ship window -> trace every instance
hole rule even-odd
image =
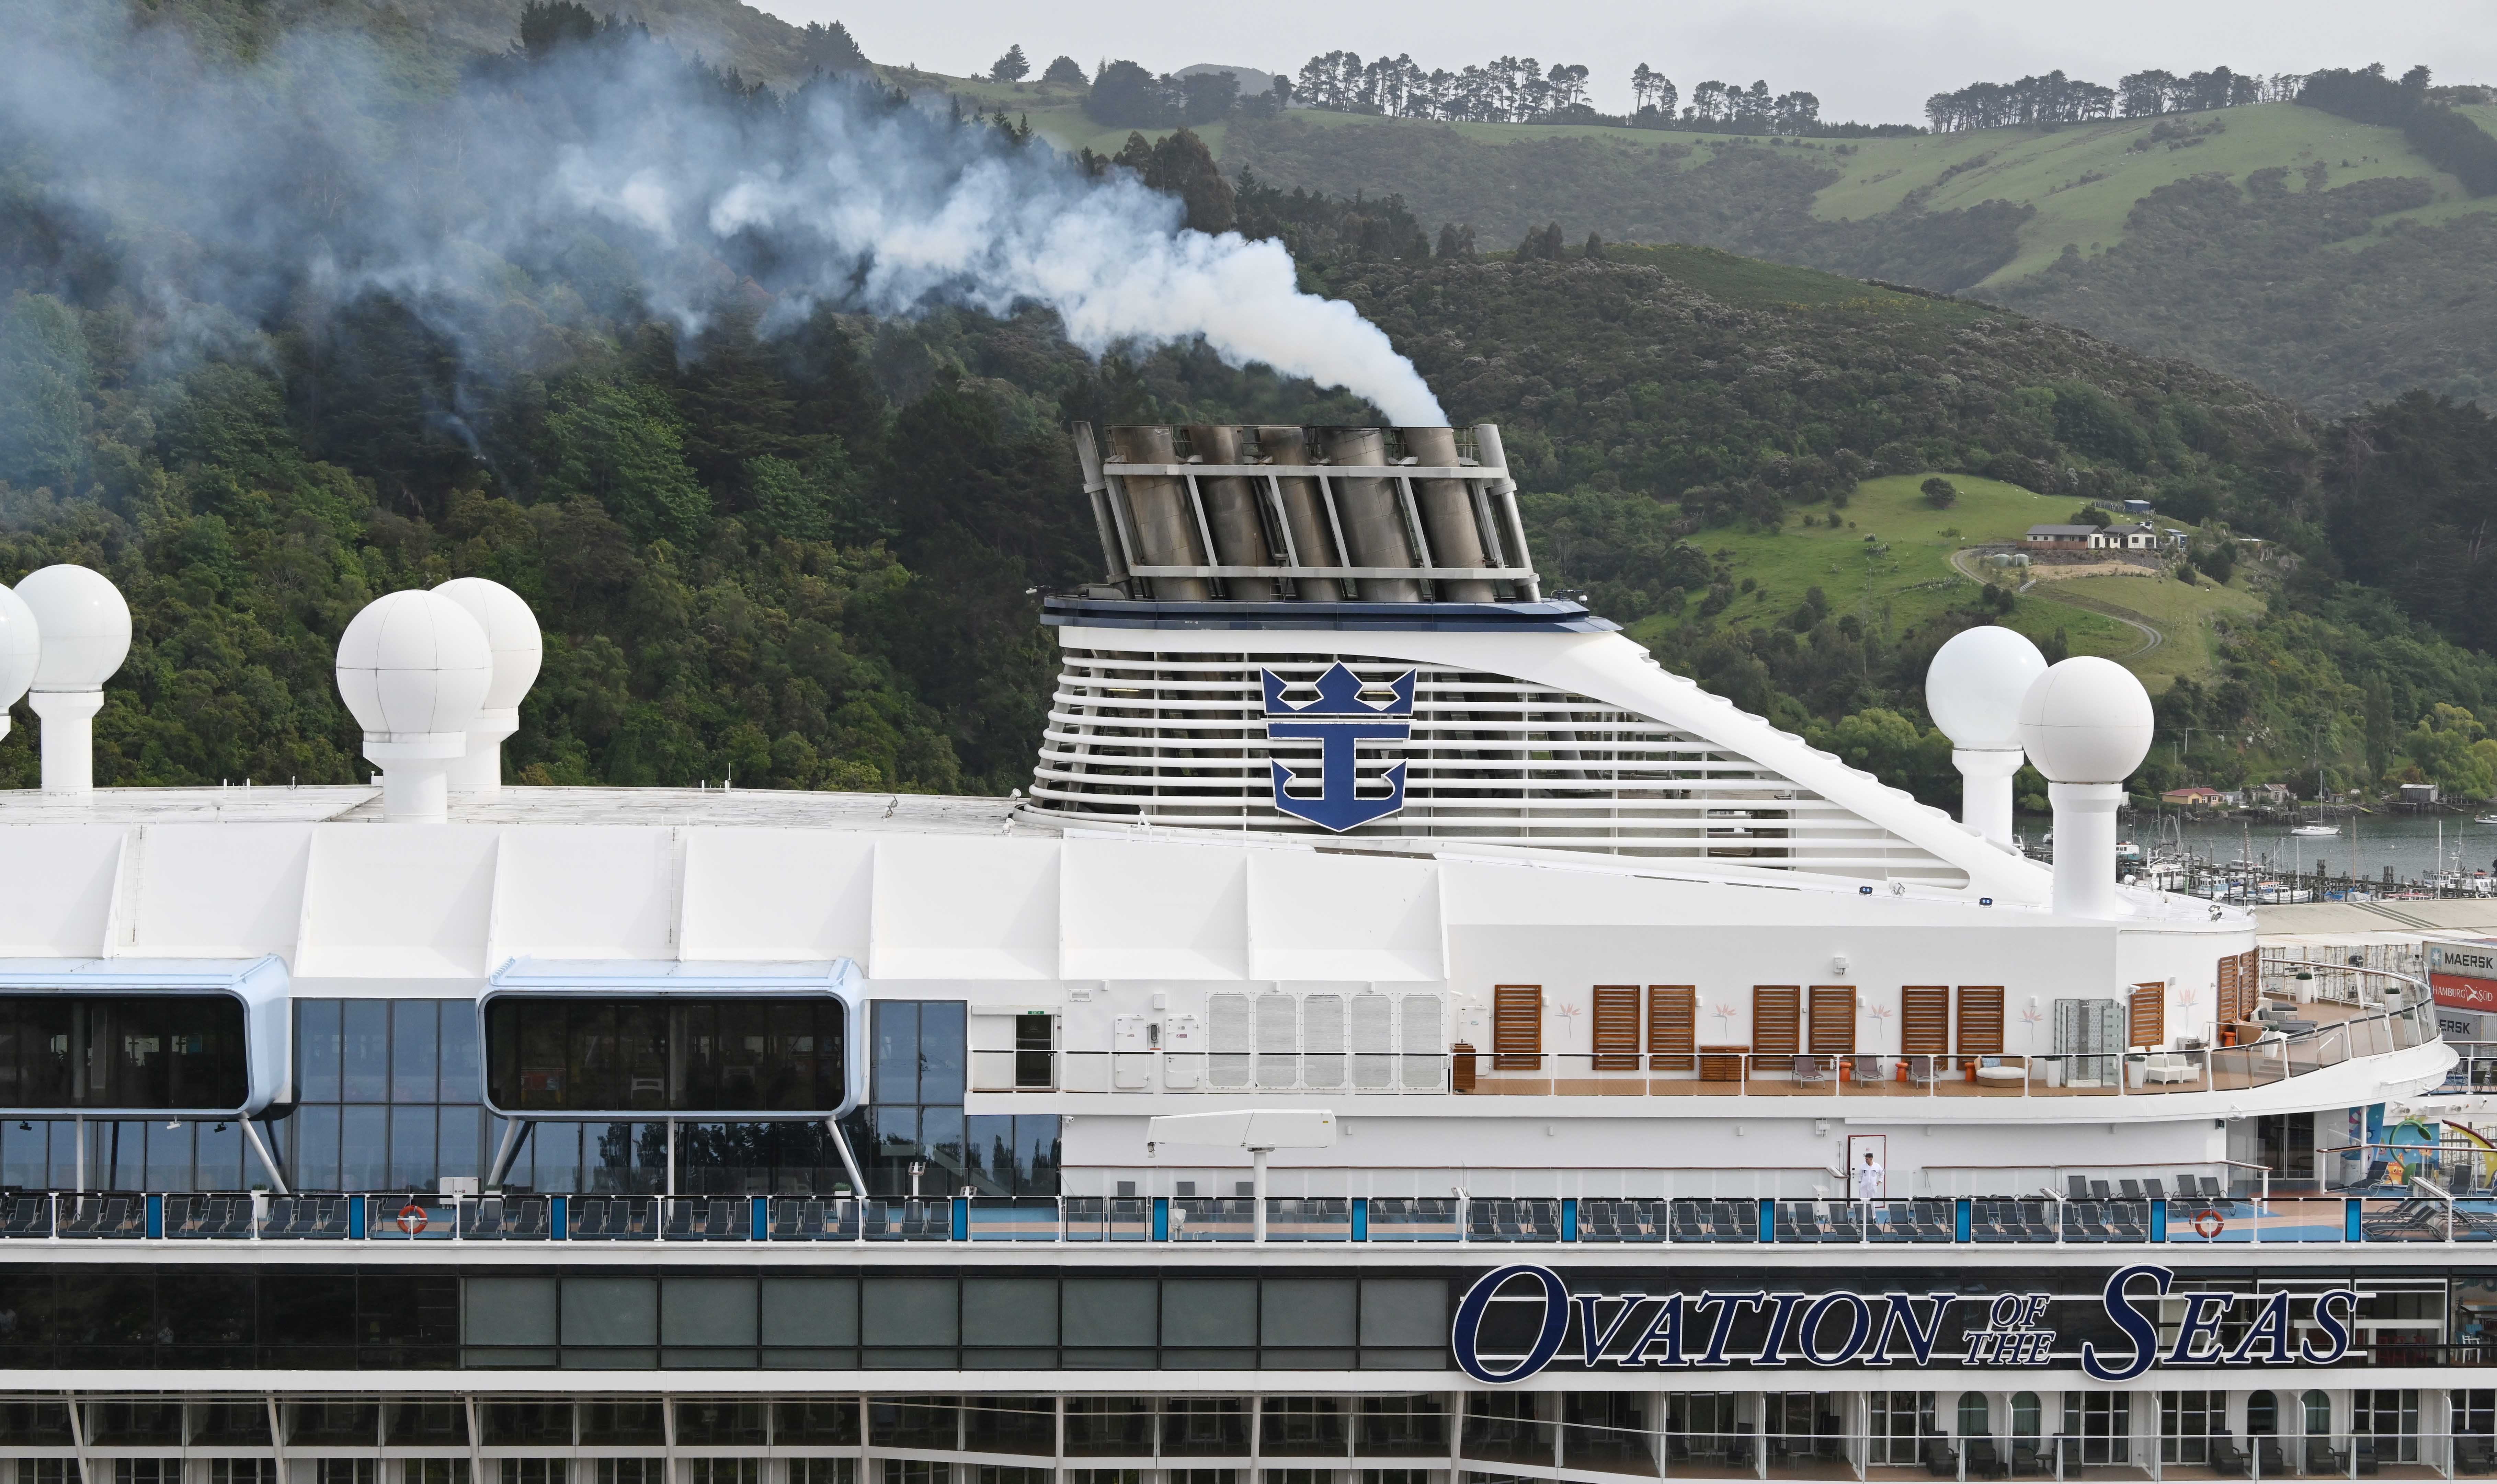
[[[2246,1405],[2247,1431],[2250,1436],[2275,1436],[2278,1432],[2278,1411],[2275,1394],[2267,1390],[2254,1392],[2249,1396]]]
[[[714,1112],[830,1112],[843,1102],[845,1006],[832,997],[616,1000],[507,995],[491,1001],[486,1014],[490,1101],[501,1111],[541,1113]]]
[[[240,1109],[247,1097],[244,1015],[241,1001],[225,995],[0,995],[0,1107],[15,1109]]]
[[[1971,1391],[1962,1393],[1957,1405],[1957,1433],[1964,1437],[1984,1437],[1992,1436],[1989,1399],[1983,1393]]]
[[[2303,1433],[2309,1437],[2329,1436],[2332,1432],[2330,1400],[2323,1390],[2310,1390],[2302,1396]]]
[[[789,1484],[855,1484],[855,1460],[845,1458],[835,1459],[814,1458],[791,1460],[789,1466]]]
[[[2040,1436],[2042,1423],[2040,1403],[2037,1393],[2025,1391],[2015,1394],[2011,1399],[2011,1434],[2016,1438],[2034,1438]]]

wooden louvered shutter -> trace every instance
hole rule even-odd
[[[1754,995],[1753,1039],[1752,1050],[1756,1056],[1791,1056],[1800,1053],[1801,990],[1799,986],[1755,986]]]
[[[1809,1009],[1809,1050],[1816,1055],[1849,1055],[1855,1051],[1856,1020],[1856,998],[1854,986],[1813,986],[1810,991]]]
[[[1695,1069],[1695,986],[1650,986],[1649,991],[1647,1040],[1651,1071],[1690,1071]]]
[[[2259,949],[2248,951],[2238,956],[2238,998],[2242,1019],[2253,1019],[2260,1007],[2260,954]]]
[[[1633,985],[1595,986],[1594,991],[1592,1067],[1604,1070],[1634,1070],[1639,1066],[1640,987]]]
[[[2134,985],[2130,995],[2128,1038],[2128,1048],[2148,1048],[2157,1046],[2165,1040],[2164,1018],[2165,988],[2165,983],[2145,983]]]
[[[1998,1055],[2004,1051],[2004,988],[1960,986],[1958,992],[1956,1054]]]
[[[1541,994],[1540,986],[1495,986],[1493,1027],[1494,1069],[1537,1071],[1540,1067]]]
[[[2234,955],[2219,959],[2217,966],[2217,997],[2216,1012],[2219,1020],[2223,1025],[2244,1019],[2238,1004],[2238,962]]]
[[[1948,986],[1907,986],[1902,989],[1902,1055],[1944,1056],[1948,1052],[1949,992]]]

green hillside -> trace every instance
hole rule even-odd
[[[2291,103],[2195,114],[1894,139],[1778,140],[1594,127],[1450,124],[1312,112],[1228,126],[1218,149],[1225,171],[1312,191],[1397,193],[1424,224],[1470,223],[1481,248],[1508,247],[1532,228],[1556,221],[1572,242],[1592,231],[1611,241],[1686,242],[2001,301],[2162,356],[2185,356],[2330,413],[2417,385],[2466,400],[2497,397],[2497,297],[2484,267],[2497,259],[2497,198],[2471,198],[2398,133]],[[2497,106],[2462,111],[2490,128]]]
[[[1817,588],[1830,616],[1849,616],[1885,632],[1914,629],[1967,606],[1979,582],[2015,592],[2017,600],[1998,620],[2042,642],[2060,633],[2072,653],[2100,654],[2124,662],[2158,692],[2182,676],[2212,683],[2223,672],[2214,620],[2260,614],[2263,604],[2241,577],[2230,586],[2203,578],[2186,581],[2165,567],[2155,576],[2063,577],[2056,566],[2000,569],[1984,564],[1973,548],[2016,542],[2031,524],[2067,521],[2075,502],[1976,476],[1949,475],[1958,498],[1946,510],[1932,507],[1920,491],[1925,472],[1863,480],[1843,508],[1790,513],[1779,525],[1709,530],[1690,538],[1752,584],[1725,612],[1730,621],[1785,616]],[[1632,632],[1650,640],[1665,640],[1691,620],[1688,613],[1647,616]],[[2162,526],[2200,532],[2170,519]]]

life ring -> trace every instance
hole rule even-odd
[[[422,1233],[429,1223],[428,1214],[423,1206],[411,1201],[396,1213],[395,1223],[406,1236],[415,1237]]]
[[[2205,1241],[2216,1240],[2225,1227],[2225,1218],[2216,1210],[2204,1209],[2196,1216],[2193,1222],[2194,1230]]]

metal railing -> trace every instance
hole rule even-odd
[[[1867,1200],[1777,1196],[1288,1196],[1267,1198],[1267,1243],[1529,1245],[1608,1244],[1948,1245],[2435,1244],[2497,1243],[2497,1199],[2459,1198],[2426,1181],[2378,1195],[2145,1194],[2131,1181],[2085,1180],[2065,1189]],[[809,1243],[1227,1244],[1255,1242],[1255,1202],[1248,1196],[1088,1196],[939,1198],[332,1195],[292,1196],[22,1192],[8,1198],[0,1244],[183,1241]]]
[[[1447,1054],[978,1050],[968,1054],[974,1092],[1221,1095],[1459,1095],[1563,1097],[1660,1096],[1750,1098],[2051,1098],[2137,1097],[2245,1090],[2279,1084],[2355,1059],[2388,1055],[2440,1039],[2433,1005],[2420,999],[2320,1026],[2289,1020],[2245,1045],[2074,1054],[2001,1053],[1760,1053],[1748,1046],[1702,1044],[1670,1054],[1631,1051],[1555,1054],[1459,1048]]]

